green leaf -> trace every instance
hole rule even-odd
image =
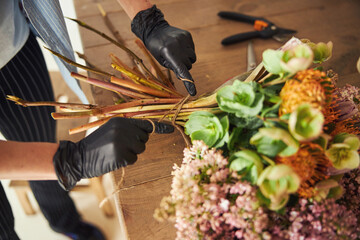
[[[275,140],[269,137],[263,136],[260,134],[255,134],[250,140],[251,144],[256,146],[258,152],[267,156],[271,157],[275,157],[287,147],[285,143],[280,140]]]
[[[328,144],[329,140],[332,137],[326,134],[321,134],[318,138],[312,141],[312,142],[317,144],[323,148],[325,150]]]
[[[233,85],[226,86],[220,89],[217,93],[216,99],[221,110],[225,112],[232,113],[236,114],[236,116],[241,117],[256,116],[261,110],[263,105],[264,97],[263,93],[258,92],[258,84],[254,83],[246,83],[235,80]]]
[[[235,153],[229,157],[230,166],[228,167],[231,169],[238,172],[241,172],[244,177],[249,181],[255,184],[258,178],[263,169],[263,164],[260,157],[254,152],[249,150],[244,150]]]
[[[294,139],[287,131],[281,128],[271,127],[273,128],[260,128],[258,133],[253,136],[250,140],[250,143],[256,146],[259,152],[267,156],[271,157],[275,157],[277,154],[281,156],[288,156],[292,155],[297,152],[299,146],[299,142]]]
[[[222,136],[220,136],[218,140],[214,145],[215,148],[219,148],[223,146],[223,145],[229,141],[229,119],[227,115],[223,117],[220,120],[221,125],[223,130]]]
[[[239,127],[249,129],[257,129],[262,126],[264,122],[259,118],[255,116],[249,117],[237,117],[237,116],[233,114],[229,114],[229,119],[232,125],[234,125],[237,127]]]
[[[281,98],[280,101],[279,101],[275,104],[272,106],[265,109],[265,107],[263,110],[261,114],[261,117],[264,117],[262,118],[266,117],[267,114],[273,112],[278,112],[278,110],[281,104]]]
[[[238,127],[233,129],[229,138],[229,141],[227,146],[230,151],[234,151],[235,149],[236,144],[239,142],[238,140],[240,137],[242,133],[242,128],[240,127]]]
[[[271,203],[270,199],[266,198],[259,189],[256,193],[256,196],[259,201],[259,204],[262,205],[269,206]]]
[[[216,143],[217,139],[217,137],[215,133],[211,130],[204,129],[204,130],[192,132],[190,136],[192,141],[198,140],[202,140],[207,146],[211,147]]]

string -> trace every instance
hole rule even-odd
[[[189,99],[190,95],[188,94],[180,103],[178,107],[176,113],[175,111],[174,117],[172,121],[172,124],[175,125],[175,121],[178,115],[186,101]]]
[[[99,204],[100,209],[101,208],[103,207],[105,203],[109,201],[111,197],[115,196],[116,193],[117,195],[120,191],[125,190],[130,188],[119,189],[123,183],[125,174],[125,168],[123,167],[121,168],[122,172],[120,180],[116,186],[114,191],[108,196],[103,199]],[[148,119],[144,119],[150,122],[152,124],[153,128],[152,133],[151,131],[150,136],[154,133],[155,133],[155,128],[156,128],[155,124],[152,120]]]
[[[125,168],[123,167],[120,169],[122,170],[122,174],[120,180],[116,186],[114,191],[108,196],[103,199],[99,204],[99,208],[102,208],[103,207],[105,203],[109,201],[111,197],[116,196],[114,195],[118,193],[123,189],[120,189],[121,186],[124,180],[125,170]]]
[[[195,82],[192,80],[179,77],[180,80],[184,82],[188,82],[193,83]]]
[[[177,107],[177,109],[174,115],[174,117],[172,121],[172,125],[178,129],[182,136],[188,148],[189,146],[190,148],[190,143],[183,132],[179,125],[176,124],[175,121],[184,104],[186,103],[190,96],[189,93],[187,96],[180,101],[167,113],[159,120],[159,122],[170,112],[176,107]],[[128,188],[120,189],[121,186],[124,180],[125,170],[124,166],[120,169],[122,170],[122,175],[120,180],[115,189],[110,195],[106,197],[100,202],[99,207],[102,208],[106,202],[108,202],[110,198],[114,196],[123,190],[130,189]],[[153,128],[152,132],[150,133],[150,137],[154,132],[155,134],[155,123],[150,119],[143,119],[148,121],[152,124]]]
[[[157,121],[160,122],[169,114],[179,105],[183,102],[185,98],[182,99],[177,103],[168,111]]]
[[[172,125],[180,132],[188,148],[189,148],[191,144],[190,143],[188,139],[179,125],[176,124],[175,121],[177,117],[183,106],[189,98],[190,97],[189,93],[180,103],[179,101],[179,105],[176,112],[175,111],[174,117],[172,121]]]
[[[148,121],[152,124],[153,128],[153,129],[151,133],[149,134],[150,136],[155,133],[156,127],[154,122],[150,119],[143,119]]]

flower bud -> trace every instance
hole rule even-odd
[[[292,168],[284,164],[277,164],[279,165],[268,166],[261,174],[257,182],[261,192],[264,196],[270,200],[270,204],[269,208],[272,210],[276,210],[280,209],[285,206],[289,198],[289,194],[294,193],[297,191],[300,185],[300,179],[299,177]]]
[[[359,155],[357,151],[359,150],[360,142],[357,136],[345,133],[335,135],[333,142],[330,146],[326,153],[327,156],[331,161],[333,165],[336,169],[356,169],[359,165]]]
[[[324,117],[322,113],[317,109],[313,108],[307,104],[301,104],[295,111],[290,114],[289,123],[289,131],[297,140],[302,141],[310,141],[318,137],[322,132],[324,121]]]

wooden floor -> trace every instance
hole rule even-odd
[[[216,15],[220,11],[234,11],[251,15],[264,17],[281,27],[293,29],[299,31],[295,36],[299,38],[307,38],[314,42],[325,41],[332,41],[334,45],[333,56],[325,65],[339,74],[339,81],[340,85],[347,83],[359,85],[360,76],[356,69],[356,62],[360,55],[360,29],[357,25],[360,21],[360,1],[355,0],[338,1],[334,0],[220,0],[152,0],[164,13],[170,24],[190,31],[194,39],[197,56],[197,61],[191,72],[200,95],[215,89],[228,79],[246,71],[246,56],[247,42],[240,43],[229,47],[223,47],[220,43],[223,38],[233,34],[252,30],[252,25],[221,19]],[[185,145],[179,133],[169,135],[162,135],[152,136],[145,151],[134,165],[127,167],[125,171],[125,180],[117,197],[119,209],[123,215],[124,233],[131,239],[175,239],[175,231],[171,223],[157,223],[152,216],[162,197],[169,194],[171,182],[171,171],[174,163],[180,164],[182,159],[182,151]],[[104,7],[110,19],[125,41],[127,46],[141,55],[134,42],[135,37],[130,30],[130,20],[115,0],[75,0],[78,19],[82,20],[107,34],[111,35],[104,23],[97,7],[98,2]],[[86,55],[93,64],[107,71],[115,73],[110,66],[109,52],[113,52],[126,62],[128,57],[121,51],[100,37],[86,30],[81,29],[81,35]],[[276,49],[282,44],[271,39],[266,40],[256,39],[254,45],[258,62],[261,62],[261,53],[268,48]],[[94,88],[93,92],[96,103],[101,104],[113,104],[116,97],[108,91]],[[176,88],[185,93],[182,83],[176,82]],[[121,176],[121,172],[115,172],[114,177],[117,182]]]

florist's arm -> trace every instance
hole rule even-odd
[[[156,6],[151,4],[148,0],[117,0],[121,5],[132,21],[131,25],[131,29],[143,42],[146,47],[159,63],[163,66],[170,69],[174,72],[178,79],[182,80],[189,94],[193,96],[196,95],[196,90],[193,79],[189,71],[192,67],[192,64],[196,62],[196,57],[193,40],[191,34],[187,31],[171,26],[164,18],[163,13]]]
[[[116,118],[112,118],[108,122],[80,141],[76,143],[69,141],[61,141],[60,144],[48,143],[36,143],[8,142],[0,141],[0,179],[19,179],[34,180],[57,179],[62,187],[67,190],[72,189],[81,178],[90,178],[99,176],[136,162],[138,154],[142,153],[145,149],[145,145],[154,127],[156,133],[169,133],[174,130],[173,126],[161,123],[156,123],[152,124],[148,121],[134,119]]]
[[[154,5],[148,0],[118,0],[118,1],[125,11],[131,20],[133,20],[137,13],[144,10],[151,8]]]
[[[57,179],[53,164],[53,157],[59,146],[59,144],[53,143],[26,142],[4,141],[0,141],[0,179],[25,180],[53,180]]]

